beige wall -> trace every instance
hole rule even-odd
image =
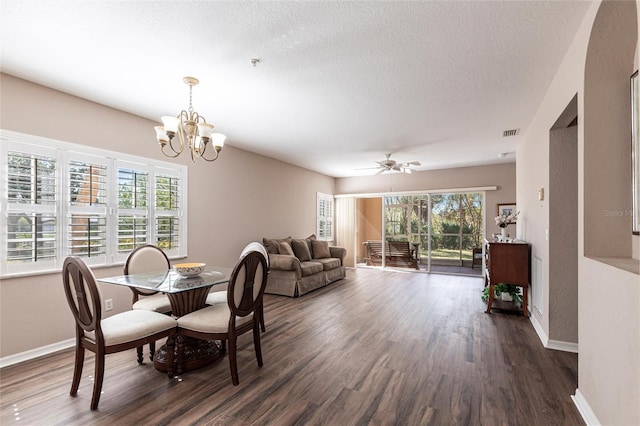
[[[630,139],[631,119],[631,110],[629,78],[632,73],[637,31],[635,19],[634,6],[632,2],[621,3],[605,2],[600,9],[592,29],[586,57],[584,92],[584,254],[590,257],[631,257],[632,216],[624,212],[631,212],[632,206]],[[631,30],[635,30],[632,41]]]
[[[219,160],[213,163],[193,163],[184,155],[172,161],[188,165],[188,239],[188,260],[205,262],[212,265],[232,266],[245,243],[264,237],[307,236],[316,232],[316,192],[334,193],[335,179],[278,161],[233,148],[233,134],[230,138]],[[0,73],[0,128],[162,160],[169,160],[159,152],[153,129],[154,122],[18,79]],[[0,321],[2,325],[0,340],[0,358],[69,339],[74,336],[73,320],[65,300],[59,273],[2,280],[0,284]],[[131,297],[128,289],[102,284],[103,297],[114,299],[114,313],[130,309]],[[121,266],[94,270],[97,277],[120,274]]]
[[[455,189],[478,187],[497,186],[497,190],[486,191],[486,208],[485,213],[486,235],[500,232],[500,228],[495,225],[494,217],[497,213],[497,204],[514,203],[516,199],[516,166],[514,162],[505,164],[469,167],[425,171],[408,174],[398,174],[342,178],[338,178],[336,182],[336,194],[355,194],[378,193],[409,191],[421,191]],[[515,229],[510,229],[509,233],[513,236]]]
[[[541,288],[532,288],[533,292],[542,291],[541,311],[533,310],[531,319],[545,344],[549,344],[549,330],[554,327],[549,318],[549,244],[545,232],[549,227],[549,198],[542,202],[538,201],[537,192],[539,187],[549,188],[549,131],[574,96],[578,95],[578,347],[578,386],[574,400],[591,424],[640,425],[640,344],[640,279],[638,274],[585,257],[585,216],[593,217],[602,211],[603,206],[594,207],[587,204],[587,182],[599,181],[598,186],[615,184],[611,177],[626,167],[608,163],[608,169],[589,169],[585,161],[586,154],[585,133],[593,123],[584,123],[597,118],[585,116],[585,64],[592,28],[600,3],[596,2],[585,19],[551,84],[541,105],[525,134],[525,138],[517,150],[518,204],[525,218],[518,223],[519,230],[532,244],[532,254],[542,260]],[[638,2],[605,2],[619,9],[615,20],[607,22],[607,26],[621,26],[623,33],[637,44],[637,20],[629,27],[629,17],[637,16],[637,10],[629,10]],[[630,239],[625,237],[616,242],[624,245],[622,253],[629,253]],[[608,49],[617,49],[619,41],[614,39]],[[608,127],[608,122],[598,122],[600,126]],[[630,63],[626,78],[632,74]],[[617,206],[620,199],[612,201]],[[609,142],[604,139],[596,144]]]

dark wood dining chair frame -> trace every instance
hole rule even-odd
[[[265,258],[267,267],[265,272],[265,276],[269,272],[270,268],[270,261],[267,249],[261,244],[257,242],[254,242],[247,245],[243,251],[241,256],[249,251],[257,249]],[[260,310],[260,323],[261,331],[264,332],[266,331],[265,322],[264,309],[264,305],[265,304],[261,303]]]
[[[147,244],[147,245],[140,246],[135,249],[128,255],[124,265],[124,269],[123,271],[124,275],[129,275],[129,266],[131,261],[139,251],[154,249],[158,251],[163,256],[166,263],[166,268],[170,270],[171,265],[166,253],[158,247],[154,245]],[[132,301],[132,305],[138,301],[140,297],[151,296],[159,293],[158,291],[148,290],[144,290],[133,287],[129,287],[133,294]],[[155,350],[155,341],[149,343],[149,359],[153,361]],[[143,363],[143,346],[137,347],[137,355],[138,363]],[[167,312],[162,312],[160,313],[171,314],[171,310]]]
[[[101,327],[102,313],[102,301],[93,275],[91,271],[80,257],[70,256],[65,261],[63,267],[63,280],[66,297],[75,320],[76,326],[76,341],[74,371],[70,393],[71,396],[75,396],[78,390],[82,374],[85,355],[85,349],[95,353],[95,363],[94,384],[90,408],[94,410],[97,408],[103,383],[105,364],[105,355],[135,348],[162,338],[168,338],[167,344],[170,359],[169,366],[173,366],[173,357],[177,328],[170,329],[147,336],[143,338],[112,345],[106,345]],[[85,332],[94,332],[95,339],[91,339],[86,336]],[[169,377],[174,376],[171,367],[168,372]],[[74,290],[70,289],[73,284]]]
[[[227,302],[230,312],[227,332],[221,333],[208,333],[182,328],[178,319],[179,335],[177,341],[177,361],[178,369],[181,368],[184,350],[182,337],[192,337],[205,340],[220,340],[224,351],[228,340],[228,353],[230,370],[233,384],[238,386],[239,380],[237,365],[237,340],[238,336],[253,330],[253,339],[257,362],[259,367],[263,366],[260,337],[260,326],[261,322],[263,297],[267,281],[268,270],[267,261],[264,255],[258,251],[249,251],[238,261],[231,275],[227,291]],[[237,305],[234,296],[236,285],[242,285],[244,289],[241,301]],[[244,317],[253,314],[253,319],[236,327],[236,317]],[[263,273],[261,283],[255,283],[256,271],[261,264]],[[244,282],[239,282],[238,275],[244,268]],[[260,285],[258,295],[254,298],[254,288],[256,284]],[[179,369],[178,374],[182,373]]]

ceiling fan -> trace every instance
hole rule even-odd
[[[419,166],[422,164],[420,162],[416,161],[407,162],[403,163],[390,159],[392,154],[385,154],[386,159],[382,161],[375,161],[379,166],[371,169],[376,169],[380,170],[375,174],[381,174],[387,172],[398,172],[410,174],[414,171],[410,166]]]

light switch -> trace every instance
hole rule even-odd
[[[538,195],[539,201],[543,201],[544,199],[544,188],[539,188],[538,193]]]

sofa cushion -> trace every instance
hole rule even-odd
[[[303,277],[312,275],[323,271],[324,267],[322,263],[320,263],[313,261],[305,261],[301,263],[302,275]]]
[[[279,243],[279,254],[288,255],[294,256],[295,255],[291,246],[288,242],[284,241],[283,241]]]
[[[327,241],[311,240],[312,250],[314,260],[315,259],[322,259],[331,257],[328,243]]]
[[[292,248],[295,255],[301,262],[309,261],[311,260],[311,256],[307,240],[303,239],[293,239],[291,243]]]
[[[273,239],[263,238],[263,244],[267,249],[268,253],[277,254],[279,254],[279,243],[282,242],[286,242],[290,244],[291,244],[292,237],[286,237],[288,238],[280,239]]]
[[[324,272],[325,271],[326,271],[334,269],[340,267],[341,265],[340,259],[334,258],[324,258],[320,259],[314,259],[314,262],[318,262],[318,263],[322,264]]]

